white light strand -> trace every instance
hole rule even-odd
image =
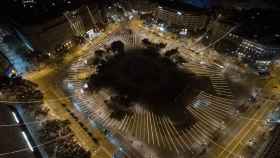
[[[44,142],[46,143],[38,144],[40,145],[31,146],[32,149],[35,149],[40,147],[43,146],[54,143],[58,140],[65,139],[70,136],[71,136],[71,134],[67,134],[69,135],[61,136],[60,137]],[[1,157],[14,154],[22,152],[27,151],[31,148],[27,147],[26,148],[18,149],[20,150],[15,150],[10,152],[0,153],[0,157]]]

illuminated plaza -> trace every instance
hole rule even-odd
[[[2,6],[19,11],[0,17],[3,21],[0,25],[0,138],[4,141],[0,143],[0,157],[23,158],[158,158],[275,158],[280,157],[279,148],[280,115],[279,100],[279,67],[280,39],[279,24],[274,23],[280,16],[279,3],[259,0],[245,2],[231,1],[176,1],[162,0],[155,1],[145,0],[141,1],[133,0],[96,1],[86,0],[81,1],[69,0],[62,1],[52,0],[16,0],[12,2],[5,1]]]

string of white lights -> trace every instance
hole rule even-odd
[[[34,103],[38,103],[42,102],[42,100],[38,100],[22,101],[12,101],[4,100],[0,100],[0,103],[13,104],[23,104]],[[61,97],[54,99],[44,99],[44,101],[53,102],[61,101],[66,100],[67,100],[74,97],[75,96],[69,96],[67,97]]]
[[[19,123],[5,124],[0,124],[0,127],[14,127],[26,125],[27,126],[31,125],[36,124],[42,123],[47,121],[49,119],[46,119],[38,121],[33,121],[22,123],[18,122],[20,121],[15,121]],[[15,120],[17,120],[17,117],[14,116]]]
[[[12,151],[8,152],[0,153],[0,157],[4,157],[5,156],[14,154],[30,150],[32,151],[33,150],[40,147],[54,143],[59,140],[65,139],[69,137],[70,136],[72,135],[70,134],[66,134],[68,135],[61,136],[51,140],[45,142],[34,146],[31,146],[27,147]]]

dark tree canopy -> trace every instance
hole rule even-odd
[[[68,126],[70,122],[66,120],[48,120],[42,124],[42,127],[39,132],[40,134],[40,140],[43,142],[54,141],[56,142],[52,143],[46,145],[45,149],[49,155],[51,155],[55,154],[57,158],[90,158],[91,154],[89,151],[87,151],[79,145],[77,141],[74,139],[73,134],[71,130]]]
[[[165,48],[167,44],[163,43],[152,43],[149,39],[145,38],[142,40],[142,44],[146,47],[150,48],[157,49],[157,50]]]
[[[204,78],[199,78],[194,74],[185,70],[180,69],[177,63],[180,62],[185,62],[183,58],[178,55],[178,49],[171,50],[165,54],[171,54],[163,56],[159,53],[160,49],[155,49],[152,47],[145,47],[147,48],[131,49],[127,50],[122,53],[117,53],[110,56],[101,64],[97,66],[97,73],[91,76],[89,80],[89,89],[93,91],[97,91],[103,88],[111,89],[116,95],[105,101],[107,106],[114,111],[111,116],[112,117],[118,119],[122,119],[125,114],[129,114],[129,107],[131,106],[136,102],[142,105],[152,111],[160,115],[167,115],[180,126],[184,126],[192,124],[194,120],[189,112],[185,110],[186,99],[195,95],[202,89],[209,88],[209,80]],[[176,62],[167,57],[176,54]],[[149,42],[147,38],[142,41],[147,44],[156,45]],[[111,45],[119,45],[124,46],[119,42]]]
[[[124,51],[124,46],[123,42],[119,41],[116,41],[111,44],[111,48],[113,52],[123,53]]]
[[[177,47],[176,49],[172,49],[165,52],[165,56],[170,57],[171,56],[179,53]]]

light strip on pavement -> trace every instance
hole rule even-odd
[[[17,122],[15,123],[19,123],[19,121],[15,113],[13,111],[12,114],[14,118],[14,120]]]
[[[33,152],[34,150],[28,138],[27,137],[26,133],[23,131],[22,130],[22,134],[30,150]]]

